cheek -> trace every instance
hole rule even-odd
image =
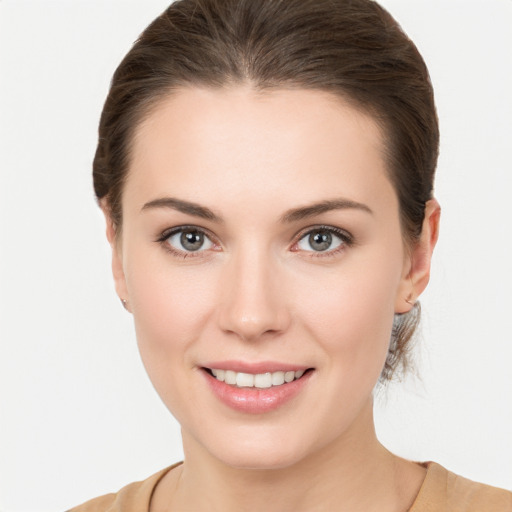
[[[186,425],[189,418],[189,399],[194,392],[190,386],[191,370],[195,370],[193,359],[194,347],[211,315],[215,286],[210,272],[200,272],[198,267],[193,267],[176,269],[166,262],[145,260],[141,258],[139,262],[133,261],[127,278],[139,352],[146,371],[156,391],[169,410],[182,425]]]
[[[192,365],[187,362],[187,350],[199,336],[211,313],[215,292],[215,281],[213,273],[206,268],[193,264],[178,268],[170,264],[166,255],[145,254],[141,251],[132,250],[130,261],[126,262],[126,277],[131,307],[133,314],[140,353],[149,375],[153,381],[160,379],[159,372],[165,372],[165,376],[161,376],[162,380],[170,379],[169,368],[164,366],[171,362],[178,372]]]
[[[297,317],[302,319],[304,326],[323,348],[333,365],[344,366],[343,375],[379,375],[386,359],[394,315],[395,297],[399,282],[401,268],[388,256],[388,261],[375,259],[370,264],[347,266],[329,275],[317,276],[314,289],[311,285],[311,280],[306,277],[300,286],[294,292],[300,312]],[[306,294],[302,290],[313,290]]]

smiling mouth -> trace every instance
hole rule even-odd
[[[230,370],[204,368],[204,370],[217,380],[234,387],[241,388],[249,388],[266,389],[281,386],[292,382],[301,378],[305,374],[314,370],[310,368],[306,370],[268,372],[256,374],[237,372]]]

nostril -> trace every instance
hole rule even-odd
[[[252,341],[257,340],[271,336],[277,336],[283,333],[287,328],[289,324],[288,315],[284,312],[278,312],[275,307],[273,310],[261,311],[261,315],[251,314],[236,314],[236,311],[225,311],[223,315],[220,319],[219,325],[224,332],[235,334],[240,340],[247,341]]]

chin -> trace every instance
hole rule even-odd
[[[267,449],[262,446],[259,447],[255,446],[254,449],[247,447],[237,450],[232,450],[214,454],[219,461],[226,465],[236,469],[255,470],[279,470],[288,468],[297,464],[304,458],[305,454],[297,452],[297,450],[283,450]]]
[[[238,432],[225,432],[222,436],[217,433],[211,432],[212,436],[207,439],[199,439],[202,449],[206,449],[214,459],[227,466],[238,469],[255,470],[276,470],[289,468],[308,458],[311,454],[320,449],[312,438],[309,444],[303,433],[296,431],[296,435],[290,435],[290,429],[251,427],[246,426],[238,428]]]

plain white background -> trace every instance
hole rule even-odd
[[[128,482],[142,478],[182,458],[179,428],[152,389],[139,360],[130,316],[123,310],[113,290],[103,220],[94,201],[90,176],[98,118],[113,70],[141,30],[167,5],[166,0],[124,1],[46,1],[0,0],[0,509],[13,512],[62,510],[96,495],[116,490]],[[382,2],[400,21],[427,60],[435,87],[442,132],[442,146],[435,192],[443,207],[441,238],[434,258],[432,283],[423,299],[424,321],[417,362],[423,381],[411,380],[391,387],[380,397],[377,407],[378,436],[392,451],[415,460],[434,460],[463,475],[501,487],[512,488],[512,347],[510,290],[512,286],[511,142],[512,128],[512,0],[387,0]]]

